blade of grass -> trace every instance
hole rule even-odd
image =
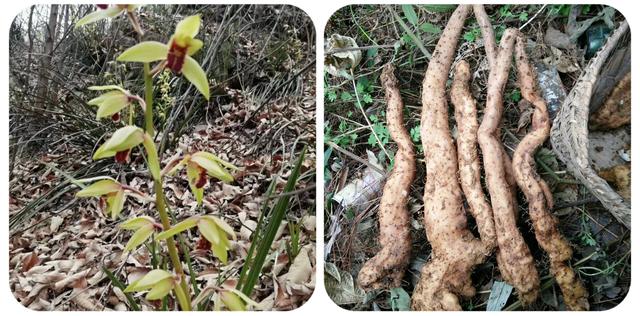
[[[125,286],[112,272],[103,266],[102,269],[103,271],[111,281],[111,283],[122,291],[127,299],[131,308],[135,311],[140,311],[140,307],[139,306],[135,301],[131,293],[128,293],[124,292]]]
[[[431,55],[422,42],[409,27],[397,13],[396,11],[389,6],[387,6],[388,11],[392,14],[398,23],[407,34],[413,41],[416,45],[422,52],[427,59],[431,59]]]
[[[280,197],[269,215],[266,232],[264,238],[261,238],[254,261],[252,261],[248,275],[244,281],[241,290],[245,295],[250,296],[257,281],[268,253],[274,240],[275,236],[288,208],[290,197],[289,195]],[[294,168],[291,173],[283,191],[284,194],[293,190],[300,174],[300,170],[307,148],[305,147],[301,153],[299,158]]]
[[[276,181],[276,177],[274,176],[267,190],[266,194],[267,198],[266,198],[262,207],[258,221],[258,223],[251,236],[252,242],[248,251],[247,256],[245,263],[242,268],[236,288],[236,289],[241,290],[248,272],[252,265],[252,261],[254,258],[254,253],[256,248],[259,243],[259,239],[264,228],[264,222],[265,214],[268,214],[270,210],[268,206],[270,199],[268,198],[272,195],[275,188]]]

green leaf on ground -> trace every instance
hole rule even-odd
[[[418,26],[418,17],[413,7],[413,5],[402,5],[402,10],[404,14],[408,21],[414,25]]]
[[[328,296],[338,305],[357,304],[363,302],[366,296],[365,292],[355,284],[353,277],[349,272],[339,270],[336,266],[329,262],[325,263],[325,286]]]
[[[422,24],[421,23],[420,28],[424,33],[439,34],[442,32],[441,28],[433,24],[426,22]]]
[[[410,305],[411,299],[407,292],[402,288],[394,288],[390,290],[390,295],[389,302],[391,306],[393,311],[407,311],[411,310]]]

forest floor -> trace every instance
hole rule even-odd
[[[69,147],[53,153],[42,153],[17,162],[10,184],[10,216],[13,226],[10,233],[10,285],[18,301],[33,310],[125,310],[125,297],[111,285],[102,268],[109,269],[128,282],[148,271],[152,260],[144,247],[124,256],[123,249],[130,234],[118,228],[119,220],[115,222],[103,214],[98,199],[81,199],[73,197],[78,187],[68,184],[68,177],[89,177],[94,174],[117,174],[131,186],[143,192],[152,192],[153,181],[146,175],[144,161],[141,156],[134,154],[132,166],[108,165],[96,169],[89,156]],[[201,287],[227,280],[232,283],[243,263],[262,208],[265,203],[265,193],[272,178],[276,179],[276,193],[281,191],[304,143],[315,143],[314,98],[310,92],[305,100],[283,99],[274,101],[270,109],[259,113],[260,123],[253,128],[240,129],[235,126],[243,123],[247,112],[245,104],[223,106],[224,115],[207,125],[198,125],[191,133],[181,137],[176,150],[165,151],[163,165],[179,152],[209,151],[238,166],[240,170],[234,175],[235,182],[228,184],[212,180],[205,191],[204,207],[198,207],[190,191],[186,177],[180,173],[168,178],[165,185],[165,193],[173,215],[179,221],[194,215],[209,214],[223,217],[239,234],[229,255],[229,264],[225,266],[213,257],[205,241],[193,233],[188,235],[187,242],[191,247],[190,255],[195,264],[196,280]],[[305,302],[313,291],[315,282],[315,231],[314,190],[307,190],[315,181],[315,155],[312,149],[305,157],[301,177],[296,188],[304,191],[293,199],[287,218],[282,224],[273,246],[255,298],[260,303],[259,310],[293,309]],[[141,203],[130,197],[122,213],[128,216],[155,216],[154,203]],[[294,258],[288,256],[286,247],[291,241],[288,222],[300,228],[299,255]]]
[[[289,204],[251,298],[258,303],[254,310],[292,310],[306,302],[314,291],[316,266],[315,161],[316,78],[314,68],[305,65],[315,65],[315,35],[311,21],[301,10],[287,6],[157,6],[142,6],[142,25],[150,29],[148,36],[166,41],[180,17],[198,13],[203,16],[203,28],[198,36],[205,43],[200,55],[195,56],[206,68],[213,86],[211,102],[204,103],[187,81],[168,72],[158,77],[155,103],[157,142],[168,136],[174,137],[160,157],[162,167],[178,154],[208,151],[238,167],[231,184],[211,179],[206,183],[203,205],[199,207],[191,191],[184,170],[165,178],[164,192],[174,223],[195,215],[216,215],[231,225],[238,237],[232,242],[227,265],[213,256],[207,241],[194,230],[184,233],[181,250],[192,263],[193,273],[187,273],[193,292],[225,286],[234,287],[254,237],[253,233],[261,214],[275,205],[303,149],[307,148],[294,193],[288,192]],[[60,62],[60,72],[79,73],[60,83],[60,93],[71,93],[73,97],[49,105],[53,114],[32,110],[28,87],[36,80],[24,80],[11,86],[11,144],[12,165],[9,186],[9,285],[18,303],[34,310],[130,310],[131,306],[122,291],[103,270],[110,270],[122,284],[129,284],[153,268],[166,266],[168,260],[150,255],[156,244],[151,241],[129,253],[123,251],[132,233],[117,226],[128,218],[146,215],[158,219],[154,203],[128,198],[120,217],[115,221],[104,214],[99,198],[76,198],[75,193],[81,190],[74,180],[110,175],[153,198],[153,183],[140,150],[133,150],[129,164],[116,164],[112,158],[93,162],[91,157],[96,145],[104,142],[101,135],[112,132],[120,123],[94,121],[95,109],[85,105],[93,96],[85,88],[104,82],[123,85],[137,94],[142,83],[134,68],[128,74],[121,63],[107,62],[132,43],[126,16],[113,21],[71,31],[62,38],[52,62]],[[143,310],[165,309],[177,310],[176,302],[146,301],[143,293],[135,293],[135,298]],[[27,54],[19,54],[21,46],[17,45],[12,57],[11,71],[18,74]],[[200,305],[205,311],[215,308],[209,292]],[[83,54],[94,49],[105,55],[93,61]],[[268,196],[269,183],[275,183],[273,194]],[[85,6],[70,8],[76,12],[86,11]]]
[[[343,308],[354,310],[405,310],[409,308],[409,298],[420,275],[421,267],[429,260],[430,250],[423,226],[424,153],[420,143],[420,95],[423,76],[432,52],[454,6],[411,5],[401,6],[356,5],[343,7],[332,16],[326,27],[325,40],[334,34],[351,37],[362,48],[362,59],[353,71],[353,80],[325,73],[325,151],[324,155],[325,181],[325,284],[332,299]],[[551,149],[548,141],[536,154],[537,170],[552,188],[556,206],[553,211],[559,219],[561,231],[574,247],[573,265],[589,290],[591,309],[598,310],[613,308],[625,298],[630,284],[630,230],[618,223],[584,186],[574,179]],[[377,217],[382,177],[375,169],[390,170],[396,148],[386,127],[384,95],[379,80],[382,67],[389,62],[394,63],[405,110],[405,125],[417,149],[417,175],[410,194],[409,207],[411,214],[412,258],[401,288],[384,291],[363,292],[357,285],[356,278],[362,265],[379,250]],[[588,61],[580,51],[560,50],[545,43],[544,36],[548,26],[563,30],[569,5],[497,5],[486,6],[498,39],[507,27],[520,28],[529,41],[533,61],[544,62],[557,68],[565,90],[569,92]],[[541,298],[526,310],[563,310],[564,306],[559,290],[550,276],[547,258],[535,241],[524,198],[519,194],[519,226],[534,256],[542,283]],[[470,17],[464,29],[456,60],[465,59],[470,63],[472,71],[472,92],[478,101],[480,120],[483,110],[488,69],[479,28],[474,19]],[[512,70],[505,91],[505,107],[502,131],[504,145],[510,155],[527,131],[531,114],[518,106],[522,99]],[[474,298],[460,302],[465,310],[483,310],[494,308],[489,302],[493,284],[501,279],[494,257],[476,268],[472,277],[478,292]],[[363,190],[365,196],[355,196],[358,202],[352,207],[344,207],[332,199],[356,180],[373,191]],[[599,6],[585,6],[579,19],[596,16],[603,8]],[[514,292],[502,308],[506,310],[522,309]],[[451,113],[451,127],[455,124]]]

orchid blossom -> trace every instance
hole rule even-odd
[[[179,22],[174,33],[167,44],[154,41],[148,41],[142,42],[128,49],[118,56],[117,60],[127,62],[137,62],[148,63],[158,61],[162,61],[165,67],[170,69],[177,74],[183,74],[185,78],[195,85],[199,92],[208,100],[210,96],[208,80],[204,71],[195,59],[190,57],[203,47],[203,41],[193,38],[198,34],[201,22],[201,15],[192,15]]]

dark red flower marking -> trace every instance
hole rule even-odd
[[[204,238],[201,236],[198,240],[196,244],[196,249],[201,250],[207,250],[211,248],[211,243],[205,238]]]
[[[107,4],[99,4],[95,5],[100,9],[103,10],[107,9],[109,5]]]
[[[187,51],[188,47],[183,47],[177,44],[174,39],[171,44],[168,54],[167,59],[167,68],[171,69],[175,73],[181,73],[182,68],[184,64],[187,55]]]
[[[121,163],[126,163],[129,161],[129,157],[130,149],[126,149],[128,150],[118,152],[116,153],[115,158],[116,162]]]
[[[107,198],[105,196],[101,196],[99,200],[99,208],[103,210],[106,208],[107,204],[106,202]]]
[[[195,187],[199,189],[203,187],[206,184],[207,178],[206,170],[202,168],[200,168],[200,172],[196,182],[195,185]]]
[[[111,118],[113,122],[117,123],[119,122],[121,117],[120,114],[121,113],[116,113],[114,114],[113,114]]]

